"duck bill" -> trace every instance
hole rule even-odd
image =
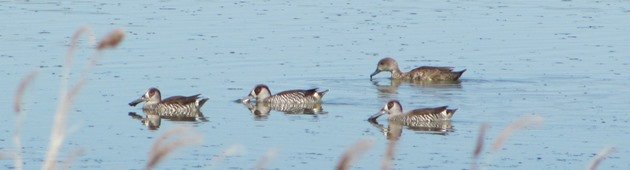
[[[370,117],[369,119],[368,117],[368,121],[375,122],[377,118],[385,114],[387,112],[383,111],[381,111],[371,116]]]
[[[129,103],[129,106],[133,106],[132,107],[137,105],[138,104],[145,101],[144,100],[141,96],[141,98],[135,100]]]
[[[254,97],[250,95],[248,96],[247,96],[241,99],[241,103],[246,104],[252,101],[254,98]]]
[[[381,72],[378,68],[370,75],[370,80],[374,79],[373,78],[373,76],[374,76]]]

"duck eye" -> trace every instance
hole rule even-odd
[[[149,96],[150,97],[155,95],[155,91],[154,90],[150,90],[148,94]]]
[[[392,109],[394,106],[394,102],[389,102],[387,105],[388,110],[389,109]]]
[[[261,92],[262,88],[260,87],[256,87],[254,90],[254,94],[257,95]]]

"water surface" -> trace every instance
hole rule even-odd
[[[71,34],[80,27],[89,26],[98,39],[114,28],[124,28],[127,37],[118,49],[104,53],[105,57],[89,76],[89,80],[77,98],[68,122],[69,134],[60,156],[60,160],[78,149],[86,153],[73,163],[72,168],[139,169],[146,163],[151,145],[159,135],[176,127],[188,127],[203,137],[201,144],[179,150],[160,164],[160,168],[252,168],[270,149],[278,152],[268,167],[283,169],[329,169],[334,167],[344,151],[361,139],[373,140],[374,146],[356,161],[354,168],[375,169],[379,166],[388,141],[381,131],[365,120],[391,99],[398,99],[406,109],[447,105],[458,109],[451,123],[453,131],[443,135],[429,134],[402,127],[393,162],[396,169],[469,169],[479,127],[483,122],[490,125],[485,142],[490,144],[505,126],[523,116],[536,115],[545,118],[541,126],[516,132],[498,153],[482,153],[480,166],[498,169],[581,169],[588,165],[595,154],[605,147],[614,146],[619,150],[601,164],[601,169],[628,169],[630,153],[626,147],[630,138],[628,106],[629,64],[629,3],[625,1],[590,2],[560,1],[499,2],[491,1],[441,2],[404,1],[347,2],[325,1],[298,3],[271,0],[261,2],[199,1],[138,3],[125,1],[105,3],[88,1],[56,2],[4,2],[0,6],[4,19],[0,21],[0,74],[5,78],[0,94],[6,94],[0,100],[5,115],[0,118],[0,128],[5,135],[0,139],[0,150],[6,154],[16,150],[10,136],[15,128],[15,114],[11,112],[16,85],[29,71],[36,70],[40,73],[24,99],[25,119],[22,130],[24,165],[27,169],[39,168],[43,162],[59,91],[61,67]],[[150,87],[160,87],[163,96],[202,94],[210,99],[202,110],[208,122],[162,121],[158,130],[151,130],[129,116],[129,112],[143,114],[140,108],[128,107],[127,103],[143,94]],[[263,120],[257,118],[245,107],[232,101],[244,97],[256,84],[266,83],[273,93],[291,89],[317,87],[330,90],[322,105],[325,114],[289,114],[273,111]],[[423,65],[446,66],[468,70],[458,85],[434,86],[391,82],[383,72],[369,82],[369,75],[382,57],[395,57],[404,71]],[[92,53],[85,38],[76,54],[74,78]],[[245,147],[245,151],[214,164],[212,159],[234,144]],[[13,168],[13,160],[1,160],[3,168]]]

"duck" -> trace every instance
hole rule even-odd
[[[156,87],[151,87],[139,98],[129,103],[129,105],[133,107],[140,103],[145,102],[142,110],[147,110],[156,111],[161,116],[171,116],[173,117],[190,116],[186,114],[192,114],[192,116],[200,115],[200,108],[209,100],[206,98],[198,97],[202,94],[191,95],[193,96],[172,96],[161,100],[161,93]]]
[[[414,69],[406,73],[400,71],[398,64],[395,59],[388,57],[382,59],[378,62],[376,70],[370,75],[370,80],[379,73],[384,71],[391,72],[391,78],[394,79],[412,80],[417,81],[427,81],[431,82],[438,81],[458,81],[459,79],[466,70],[466,69],[459,71],[453,71],[453,67],[444,67],[426,66],[422,66]]]
[[[244,103],[248,102],[255,98],[256,102],[271,104],[299,104],[312,105],[320,103],[323,97],[329,90],[317,91],[317,88],[302,90],[303,89],[291,90],[283,91],[276,94],[272,95],[269,89],[269,87],[263,84],[259,84],[250,92],[248,96],[241,100]]]
[[[376,122],[376,119],[381,116],[387,114],[387,119],[391,122],[401,123],[405,125],[411,125],[418,124],[426,122],[443,121],[450,121],[452,117],[457,109],[448,109],[448,106],[443,106],[431,108],[424,108],[412,110],[406,113],[403,113],[402,106],[399,101],[395,100],[391,100],[377,113],[371,116],[368,121],[372,122]]]

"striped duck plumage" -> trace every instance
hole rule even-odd
[[[321,113],[323,109],[321,103],[311,104],[289,103],[286,104],[282,103],[270,103],[260,102],[256,103],[246,102],[248,103],[243,103],[254,115],[259,116],[263,115],[264,116],[268,115],[271,110],[282,112],[288,114],[314,114]]]
[[[382,59],[378,62],[376,70],[370,75],[370,79],[377,74],[383,71],[391,72],[391,78],[394,79],[415,80],[420,81],[457,81],[466,70],[466,69],[459,71],[453,71],[453,67],[445,67],[423,66],[419,67],[412,70],[406,73],[400,71],[397,62],[392,58],[388,57]]]
[[[129,103],[130,106],[135,106],[141,102],[145,102],[143,109],[157,112],[160,116],[165,117],[175,118],[182,117],[203,117],[200,111],[200,109],[208,99],[199,97],[200,94],[189,96],[174,96],[163,99],[161,99],[161,95],[160,91],[156,88],[152,88],[147,89],[146,93],[139,98]]]
[[[254,88],[246,98],[242,100],[244,103],[250,101],[251,99],[255,99],[257,103],[259,102],[271,104],[302,104],[311,105],[321,103],[322,98],[328,90],[320,91],[318,93],[317,88],[302,90],[289,90],[285,91],[272,95],[269,89],[266,85],[260,84]]]
[[[381,111],[371,116],[368,120],[375,122],[377,118],[385,114],[388,116],[388,120],[405,125],[410,126],[424,122],[441,121],[449,121],[457,109],[447,109],[447,106],[444,106],[432,108],[428,108],[416,109],[406,113],[403,113],[402,107],[399,101],[395,100],[390,100],[381,110]]]

